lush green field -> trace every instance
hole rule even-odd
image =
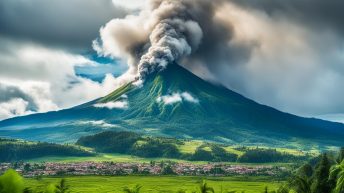
[[[127,162],[134,163],[132,162],[139,163],[147,163],[151,161],[163,161],[184,162],[189,162],[197,164],[204,164],[209,162],[201,161],[188,161],[176,159],[164,158],[145,158],[134,156],[122,154],[97,154],[99,155],[88,157],[84,157],[64,156],[50,156],[38,158],[27,160],[25,160],[32,163],[47,162],[83,162],[87,161],[100,162],[108,161],[109,162],[113,161],[114,162]]]
[[[197,190],[198,187],[203,178],[199,177],[176,177],[154,176],[131,176],[109,177],[85,176],[80,177],[69,177],[65,178],[72,191],[70,192],[79,193],[93,192],[102,193],[113,193],[122,192],[123,187],[128,186],[132,186],[139,184],[143,186],[141,189],[143,193],[148,192],[154,193],[161,192],[176,192],[179,190],[186,190],[191,193],[193,191]],[[280,183],[278,182],[272,182],[272,180],[255,177],[245,178],[223,177],[209,177],[205,179],[209,186],[214,188],[216,192],[220,192],[221,187],[222,185],[223,190],[230,190],[245,191],[245,193],[261,193],[267,185],[270,191],[276,189]],[[26,186],[34,187],[38,190],[41,190],[49,184],[56,183],[61,179],[58,178],[44,178],[40,180],[32,179],[26,179],[25,182]]]
[[[169,161],[181,163],[204,164],[206,164],[210,162],[202,161],[190,161],[177,159],[159,158],[142,158],[140,157],[121,154],[98,154],[97,156],[89,157],[84,157],[62,156],[52,156],[37,158],[28,160],[24,160],[32,163],[53,162],[58,162],[62,163],[67,162],[65,163],[78,162],[92,161],[95,162],[105,162],[103,161],[110,162],[119,162],[124,163],[122,162],[133,163],[148,163],[151,161],[161,162],[162,161]],[[221,162],[233,165],[251,165],[253,166],[260,165],[285,166],[290,166],[294,164],[292,163],[248,163],[228,162]]]

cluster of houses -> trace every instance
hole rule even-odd
[[[135,174],[140,175],[183,175],[202,176],[206,175],[213,176],[246,175],[260,175],[273,176],[288,170],[284,167],[278,166],[257,166],[235,165],[216,163],[201,164],[185,163],[163,162],[137,163],[125,163],[103,162],[86,162],[64,163],[57,163],[53,162],[43,163],[26,163],[0,163],[0,173],[4,173],[8,169],[13,168],[24,176],[28,177],[66,175],[131,175]]]

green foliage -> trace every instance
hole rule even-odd
[[[300,176],[310,178],[313,174],[313,170],[312,166],[308,163],[307,163],[303,165],[298,169],[298,176]]]
[[[26,187],[25,189],[24,187],[23,193],[33,193],[33,190],[30,188]]]
[[[51,184],[50,184],[45,188],[44,193],[56,193],[57,190],[55,185]]]
[[[259,163],[278,162],[296,162],[307,159],[307,156],[296,156],[291,154],[285,153],[280,152],[275,149],[274,149],[254,148],[256,149],[249,149],[242,155],[238,158],[239,163],[240,162],[249,163]]]
[[[95,149],[100,152],[111,153],[128,153],[132,149],[131,148],[137,141],[141,139],[141,138],[138,134],[131,132],[124,132],[126,131],[118,132],[117,132],[108,131],[104,132],[93,135],[81,137],[77,142],[76,144],[88,147],[96,148]]]
[[[162,157],[173,158],[177,158],[181,155],[178,149],[175,144],[169,143],[169,142],[162,139],[156,138],[145,138],[144,143],[135,145],[132,147],[131,152],[134,155],[142,157]]]
[[[330,193],[330,185],[328,179],[329,179],[329,175],[330,167],[331,167],[330,162],[328,159],[327,154],[323,154],[319,163],[317,164],[313,177],[312,192],[315,193]]]
[[[202,160],[203,161],[212,161],[214,158],[211,152],[203,149],[201,148],[197,148],[194,154],[192,155],[191,160],[194,161],[198,161]]]
[[[285,185],[281,185],[277,190],[276,193],[289,193],[290,192],[290,188],[289,185],[283,184]]]
[[[11,162],[15,161],[26,160],[39,157],[48,156],[91,156],[95,154],[84,150],[80,148],[74,146],[54,144],[50,143],[37,143],[25,142],[7,143],[2,142],[4,143],[0,143],[0,162]]]
[[[59,193],[69,193],[70,191],[69,192],[69,187],[66,183],[66,180],[65,179],[61,179],[59,184],[54,187],[56,187],[56,191],[54,192]]]
[[[109,101],[114,101],[118,100],[121,96],[127,92],[128,92],[134,88],[134,87],[131,83],[127,83],[129,84],[126,84],[117,89],[108,95],[98,100],[97,102],[102,103],[111,102]]]
[[[1,176],[0,177],[0,193],[22,193],[24,189],[24,182],[21,176],[15,171],[11,169],[9,170],[8,170]]]
[[[208,186],[208,185],[205,180],[203,180],[199,187],[199,192],[202,193],[215,193],[214,189],[212,187]]]
[[[342,147],[339,152],[339,153],[338,157],[337,162],[340,163],[344,160],[344,147]]]
[[[334,179],[336,180],[335,193],[343,193],[344,191],[344,159],[342,162],[331,167],[330,174],[330,179]]]
[[[135,186],[131,187],[124,187],[123,190],[124,193],[140,193],[140,191],[142,187],[141,185],[137,184]]]
[[[337,158],[330,156],[326,153],[323,154],[317,159],[310,160],[310,163],[305,164],[298,169],[294,176],[292,176],[288,182],[280,187],[277,191],[277,193],[288,193],[292,190],[293,192],[300,193],[344,193],[344,159],[342,162],[334,164],[336,160],[340,160],[342,148],[341,149]],[[312,166],[314,163],[315,167]]]
[[[119,132],[109,131],[104,132],[93,135],[81,137],[77,142],[78,145],[94,148],[99,152],[112,153],[118,153],[132,155],[147,158],[173,158],[194,161],[228,162],[246,162],[255,163],[278,162],[297,162],[305,160],[309,157],[305,156],[299,156],[281,152],[274,149],[259,148],[253,149],[246,149],[242,150],[242,155],[238,158],[237,154],[226,151],[225,146],[220,144],[212,143],[197,143],[198,147],[193,152],[183,153],[181,151],[181,146],[185,151],[185,144],[192,144],[178,139],[158,137],[145,137],[135,133],[123,131]]]
[[[292,189],[296,191],[298,193],[312,193],[311,186],[312,186],[312,182],[311,179],[306,176],[294,176],[291,181],[290,185]]]
[[[212,154],[214,158],[212,161],[225,162],[235,162],[237,160],[237,156],[236,154],[227,152],[224,148],[218,145],[214,144],[211,145]]]
[[[1,176],[0,177],[0,193],[33,193],[32,189],[28,187],[24,189],[24,181],[22,177],[15,171],[13,169],[9,169]],[[59,183],[57,185],[49,184],[42,193],[70,193],[69,189],[70,189],[68,185],[66,185],[66,181],[65,179],[61,179]]]

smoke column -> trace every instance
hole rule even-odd
[[[163,70],[170,64],[176,62],[180,64],[187,65],[188,61],[197,60],[202,61],[204,56],[211,58],[218,58],[218,56],[211,56],[209,50],[220,55],[227,55],[222,53],[223,48],[228,46],[227,43],[232,37],[232,32],[231,27],[216,18],[216,9],[220,6],[223,1],[219,0],[151,0],[147,6],[136,15],[130,15],[123,19],[115,19],[106,24],[100,31],[101,39],[93,42],[93,47],[100,54],[119,58],[126,59],[130,67],[131,73],[136,75],[139,79],[144,80],[147,75],[159,72]]]

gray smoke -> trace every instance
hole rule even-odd
[[[233,30],[231,25],[223,21],[217,17],[217,11],[225,1],[219,0],[151,0],[148,7],[144,9],[137,15],[130,15],[123,19],[115,19],[111,21],[104,27],[100,30],[101,36],[101,42],[98,41],[94,42],[94,48],[101,54],[121,58],[125,57],[130,65],[132,72],[137,74],[140,79],[144,79],[149,74],[160,71],[165,69],[167,65],[176,62],[191,68],[196,63],[206,65],[208,69],[212,69],[216,61],[226,61],[229,63],[236,63],[250,54],[251,46],[241,45],[233,45],[229,43],[233,37]]]
[[[146,75],[150,74],[154,72],[158,72],[165,69],[169,63],[180,59],[191,54],[193,50],[196,50],[200,42],[202,35],[202,31],[199,25],[195,21],[191,20],[184,21],[182,18],[175,18],[173,19],[165,19],[159,22],[155,27],[152,32],[150,36],[150,46],[147,52],[141,58],[139,64],[139,68],[140,78],[144,79]]]

